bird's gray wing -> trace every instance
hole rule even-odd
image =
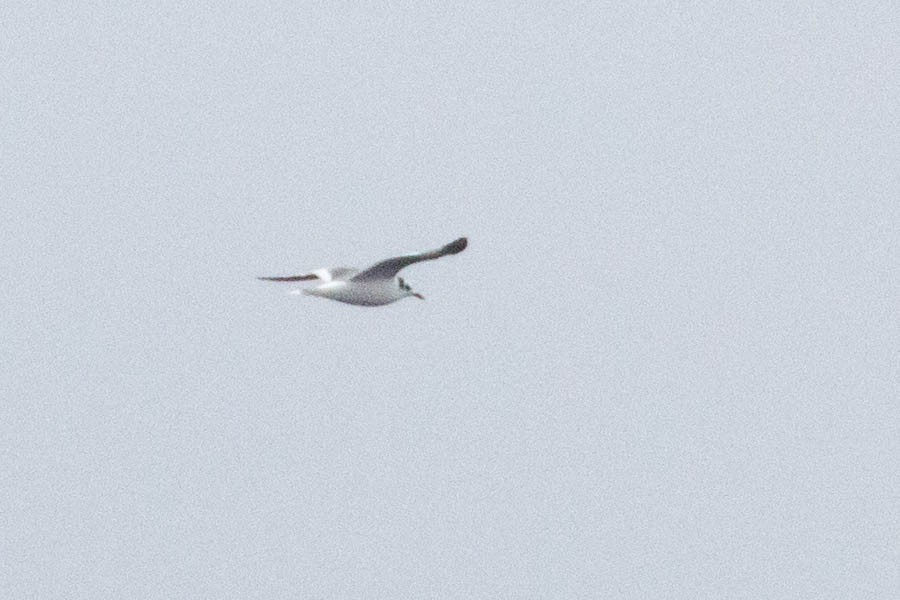
[[[280,277],[257,277],[261,280],[281,282],[285,282],[304,281],[318,279],[324,282],[348,280],[360,271],[354,268],[344,267],[328,268],[318,269],[310,273],[301,275]]]
[[[467,238],[462,237],[436,250],[420,253],[390,258],[379,262],[358,273],[351,278],[353,282],[386,279],[391,279],[403,268],[412,264],[423,261],[436,259],[446,255],[455,254],[463,251],[467,246]]]
[[[318,279],[320,278],[316,275],[311,273],[309,274],[291,276],[259,277],[256,279],[268,281],[285,282],[304,281]]]

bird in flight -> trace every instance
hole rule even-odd
[[[378,306],[388,304],[409,296],[413,296],[424,300],[422,295],[413,291],[403,278],[397,276],[400,270],[412,264],[462,252],[467,246],[467,238],[462,237],[436,250],[385,259],[361,271],[354,268],[343,267],[323,268],[301,275],[281,277],[258,277],[262,281],[289,282],[315,280],[323,281],[318,286],[302,290],[304,294],[317,296],[359,306]]]

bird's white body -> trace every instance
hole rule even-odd
[[[315,287],[294,292],[301,293],[361,306],[379,306],[392,303],[403,298],[411,296],[424,299],[422,295],[413,291],[397,273],[406,266],[419,262],[438,258],[463,251],[467,246],[467,238],[460,238],[436,250],[391,258],[381,261],[361,271],[353,268],[341,267],[315,270],[308,274],[284,277],[259,277],[263,280],[283,282],[304,281],[317,279],[324,282]]]
[[[315,296],[355,305],[364,306],[380,306],[394,302],[412,294],[402,290],[396,280],[378,280],[371,282],[354,283],[347,281],[335,281],[324,283],[316,287],[302,290],[302,294]]]

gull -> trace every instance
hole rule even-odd
[[[467,246],[467,238],[462,237],[435,250],[385,259],[361,271],[355,268],[343,267],[323,268],[302,275],[279,277],[259,277],[260,280],[282,282],[321,280],[321,284],[313,288],[304,289],[302,293],[360,306],[382,306],[410,296],[425,300],[422,295],[413,291],[403,278],[396,276],[400,270],[412,264],[462,252]]]

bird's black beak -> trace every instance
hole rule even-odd
[[[425,297],[422,295],[418,293],[413,293],[413,296],[417,297],[418,299],[425,300]]]

